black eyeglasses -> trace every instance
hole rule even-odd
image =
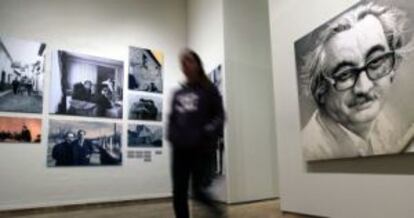
[[[392,52],[387,52],[370,60],[366,62],[365,66],[361,67],[353,67],[349,68],[336,72],[329,76],[324,75],[325,79],[326,79],[334,86],[337,91],[343,91],[352,88],[355,84],[358,79],[360,74],[365,71],[368,77],[371,81],[375,81],[386,76],[390,74],[393,69],[395,65],[395,51],[390,51]]]

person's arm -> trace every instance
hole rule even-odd
[[[28,135],[28,142],[31,142],[32,140],[31,133],[29,129],[27,133]]]
[[[211,108],[212,118],[208,121],[204,127],[204,130],[209,134],[215,133],[217,134],[222,131],[225,119],[225,114],[223,104],[222,97],[217,88],[213,87],[209,92],[210,99],[209,103]]]
[[[58,160],[56,159],[60,158],[61,154],[61,150],[60,152],[61,148],[60,150],[59,146],[60,148],[59,144],[57,144],[53,147],[52,152],[52,157],[54,160]]]
[[[175,121],[176,116],[176,112],[174,106],[175,108],[176,100],[176,93],[175,95],[174,93],[173,98],[171,105],[171,111],[169,115],[167,129],[167,139],[170,141],[174,140],[173,139],[173,135],[174,127],[176,120]]]
[[[57,148],[56,150],[56,145],[55,145],[52,150],[52,156],[51,154],[52,158],[56,160],[57,154],[57,150],[56,152]]]

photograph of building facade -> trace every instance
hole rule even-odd
[[[152,51],[152,50],[133,47],[129,47],[129,78],[128,85],[130,90],[143,91],[157,93],[163,93],[163,53],[156,51]]]
[[[163,134],[162,127],[162,126],[138,124],[134,125],[135,124],[130,124],[128,127],[128,147],[151,147],[158,148],[162,147]]]

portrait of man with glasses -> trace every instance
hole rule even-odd
[[[312,106],[309,102],[300,102],[301,109],[301,119],[308,118],[303,122],[302,141],[304,158],[308,161],[390,154],[395,154],[403,151],[412,139],[414,128],[404,127],[389,113],[384,108],[398,74],[401,63],[405,61],[411,39],[407,25],[410,21],[405,12],[393,6],[380,4],[375,1],[363,1],[322,26],[300,42],[295,43],[296,60],[298,75],[298,82],[300,95],[306,95],[313,101],[313,110],[309,110]],[[302,113],[305,109],[313,112],[306,114]]]

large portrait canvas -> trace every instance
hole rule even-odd
[[[0,36],[0,111],[28,113],[41,113],[42,111],[44,79],[45,65],[45,54],[46,44],[33,41],[28,41],[15,38]]]
[[[362,1],[347,10],[295,42],[295,48],[298,89],[300,110],[302,149],[305,161],[312,161],[345,158],[350,158],[407,153],[413,151],[412,144],[414,132],[414,104],[411,100],[414,93],[414,87],[412,83],[414,79],[413,66],[414,62],[412,32],[414,25],[414,1]]]

